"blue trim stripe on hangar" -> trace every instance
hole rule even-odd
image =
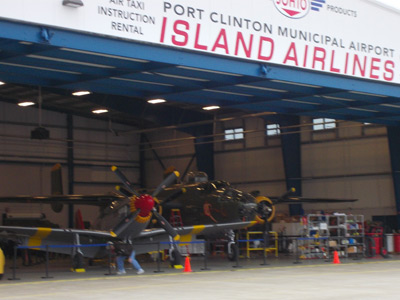
[[[0,79],[7,82],[39,86],[63,90],[87,89],[96,93],[141,99],[161,97],[171,102],[189,104],[193,107],[214,104],[224,109],[243,111],[268,111],[291,115],[321,117],[360,122],[365,122],[396,126],[400,124],[400,87],[396,85],[329,74],[235,59],[146,44],[91,35],[54,28],[49,28],[1,20],[0,25]]]

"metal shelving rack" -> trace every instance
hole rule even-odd
[[[300,258],[306,259],[323,258],[327,258],[327,253],[329,237],[329,232],[327,224],[327,219],[325,215],[311,214],[307,216],[307,225],[304,232],[305,238],[297,238],[297,246],[300,251]]]
[[[364,215],[355,215],[337,214],[329,215],[311,214],[307,216],[307,226],[304,234],[310,237],[317,237],[322,238],[327,237],[326,241],[313,242],[312,240],[305,245],[301,245],[302,249],[300,249],[305,257],[310,256],[318,250],[319,253],[323,252],[328,259],[331,255],[329,254],[338,250],[339,256],[346,257],[355,254],[356,256],[365,254]],[[317,256],[321,257],[320,254]]]
[[[345,237],[349,242],[347,245],[346,253],[347,258],[349,254],[355,254],[357,257],[359,253],[360,254],[365,255],[365,242],[364,219],[364,215],[346,215],[346,219],[345,223],[346,227],[346,233]]]

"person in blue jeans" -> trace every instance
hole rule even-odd
[[[131,250],[133,251],[131,253],[128,261],[130,262],[137,271],[137,274],[143,274],[145,272],[142,268],[137,260],[136,261],[135,254],[135,250]]]
[[[123,243],[115,243],[114,245],[116,254],[117,256],[116,260],[117,268],[118,269],[117,274],[120,275],[126,274],[126,269],[125,271],[124,263],[125,259],[129,256],[129,261],[137,271],[137,274],[142,274],[145,272],[142,268],[139,263],[136,259],[135,256],[136,253],[131,244]]]

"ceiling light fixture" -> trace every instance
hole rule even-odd
[[[91,111],[93,112],[91,113],[97,114],[101,114],[109,112],[108,111],[108,109],[96,109]]]
[[[63,0],[62,5],[76,8],[79,7],[83,6],[85,4],[80,0]]]
[[[280,80],[270,80],[273,82],[288,84],[293,85],[308,87],[315,88],[322,88],[321,86],[313,85],[304,83],[292,82]]]
[[[389,96],[384,95],[369,93],[365,92],[353,91],[349,91],[349,93],[363,95],[369,96],[380,97],[385,98]]]
[[[5,85],[5,82],[0,81],[0,85]]]
[[[153,99],[146,101],[151,104],[157,104],[164,103],[167,101],[164,99]]]
[[[24,107],[26,107],[30,106],[35,105],[35,102],[29,101],[23,101],[25,102],[20,102],[19,101],[18,106]]]
[[[78,92],[73,92],[72,95],[77,96],[82,96],[91,94],[91,92],[89,91],[76,91]]]
[[[208,110],[206,111],[220,109],[220,106],[214,105],[210,106],[208,106],[201,108],[204,110]]]

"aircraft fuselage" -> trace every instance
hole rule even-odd
[[[178,184],[166,189],[157,196],[162,201],[183,188],[185,192],[163,206],[163,216],[170,221],[171,209],[179,209],[181,216],[183,225],[189,225],[212,224],[245,221],[250,221],[254,220],[256,213],[256,199],[251,195],[235,189],[230,186],[226,181],[211,181],[188,184]]]

